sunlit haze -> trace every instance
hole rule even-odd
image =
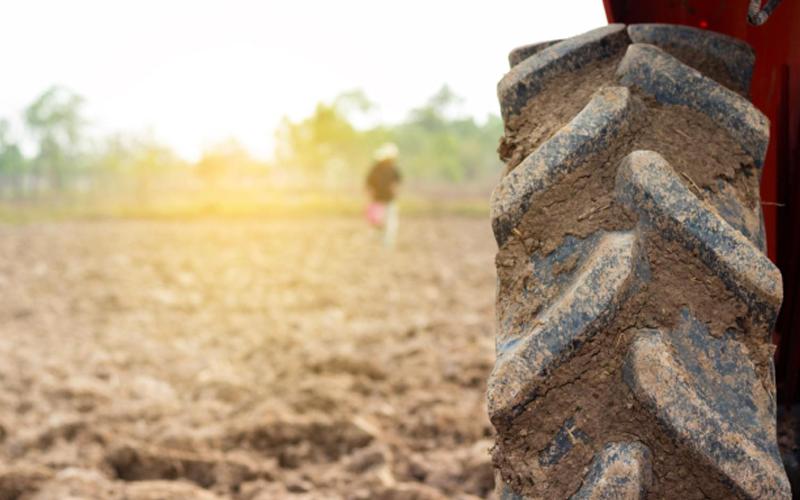
[[[195,161],[210,143],[236,136],[256,157],[270,158],[274,144],[274,131],[283,115],[297,120],[311,113],[317,102],[331,99],[343,91],[359,88],[380,107],[370,120],[390,123],[402,119],[410,109],[421,104],[445,83],[465,99],[463,112],[481,118],[498,111],[494,86],[507,69],[506,54],[511,48],[523,44],[570,36],[607,23],[599,0],[542,1],[535,0],[470,3],[452,1],[398,2],[353,1],[213,2],[167,2],[143,1],[132,3],[100,1],[65,2],[51,1],[8,2],[4,8],[4,26],[0,32],[5,72],[0,94],[0,114],[19,124],[20,111],[53,84],[62,85],[85,97],[94,137],[116,131],[140,133],[149,130],[187,159]]]

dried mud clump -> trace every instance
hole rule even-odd
[[[519,114],[512,116],[506,124],[506,134],[501,140],[498,150],[499,157],[507,164],[502,176],[507,175],[529,154],[577,115],[588,103],[596,91],[606,83],[612,84],[615,80],[614,72],[623,54],[619,56],[588,64],[574,73],[565,74],[554,79],[547,87],[547,92],[541,92],[528,101]],[[537,120],[530,120],[531,116],[536,116]]]

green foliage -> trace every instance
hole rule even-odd
[[[9,176],[20,174],[24,171],[26,164],[25,159],[18,145],[10,139],[10,123],[6,120],[0,120],[0,175]]]
[[[412,110],[407,121],[397,127],[397,141],[403,156],[403,166],[410,176],[422,179],[436,179],[452,181],[471,180],[496,175],[502,169],[495,152],[499,138],[503,133],[502,121],[497,115],[489,115],[484,124],[479,124],[471,117],[456,117],[457,106],[463,101],[446,85],[429,99],[425,106]]]
[[[67,89],[54,86],[46,91],[22,112],[24,131],[14,131],[8,120],[0,120],[0,201],[56,200],[58,207],[78,200],[126,198],[133,203],[149,202],[156,196],[174,196],[180,191],[194,197],[204,188],[202,198],[215,203],[219,195],[247,190],[324,188],[327,194],[342,193],[341,188],[360,187],[373,162],[373,153],[385,142],[395,142],[400,148],[399,166],[405,179],[424,181],[468,181],[498,175],[500,165],[495,153],[497,140],[503,131],[499,117],[491,115],[482,123],[458,114],[461,99],[446,85],[418,108],[413,109],[401,123],[389,125],[356,126],[370,122],[375,106],[360,89],[344,93],[329,102],[320,102],[309,117],[297,122],[284,118],[276,133],[276,164],[274,168],[253,159],[235,138],[223,141],[207,149],[197,163],[189,166],[151,133],[136,136],[116,133],[94,142],[87,138],[83,98]],[[26,157],[19,141],[35,146],[33,155]]]
[[[65,178],[70,166],[76,163],[76,158],[80,153],[81,135],[86,122],[82,116],[84,98],[66,89],[55,86],[49,89],[25,110],[24,119],[31,133],[38,140],[38,154],[32,163],[38,170],[49,172],[51,187],[57,191],[64,190]]]
[[[351,120],[356,114],[369,112],[374,106],[361,91],[352,91],[340,95],[331,103],[318,103],[312,116],[298,123],[293,123],[285,117],[276,133],[277,144],[276,158],[279,165],[299,169],[308,174],[323,176],[329,170],[337,168],[342,162],[352,165],[359,161],[366,161],[372,148],[388,135],[377,129],[369,131],[359,131],[352,125]]]
[[[362,174],[369,165],[372,152],[385,141],[397,142],[401,152],[399,163],[404,174],[410,179],[455,181],[470,180],[496,175],[502,169],[495,153],[498,139],[503,133],[502,122],[498,116],[490,115],[482,125],[472,118],[458,117],[455,112],[462,101],[448,86],[443,86],[425,105],[410,112],[406,121],[393,126],[378,126],[360,131],[350,123],[354,114],[368,112],[373,106],[360,91],[348,92],[335,99],[332,104],[320,103],[312,116],[298,123],[284,119],[277,134],[277,157],[280,165],[299,169],[309,174],[322,175],[334,165],[346,165],[347,174],[354,176]]]
[[[6,120],[0,120],[0,198],[5,198],[10,194],[16,199],[20,199],[23,195],[23,191],[22,180],[27,164],[26,160],[19,147],[10,137],[10,123]]]

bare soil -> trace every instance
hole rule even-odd
[[[399,248],[387,253],[360,220],[333,219],[268,221],[84,222],[3,226],[0,241],[0,325],[0,500],[108,499],[392,499],[491,498],[493,485],[490,453],[494,433],[486,415],[485,383],[494,361],[494,244],[487,219],[439,218],[402,221]]]

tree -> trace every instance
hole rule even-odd
[[[374,107],[361,90],[344,92],[330,103],[318,103],[312,116],[298,123],[293,123],[285,117],[276,133],[276,157],[281,165],[298,168],[317,179],[322,179],[333,169],[339,170],[339,166],[346,165],[350,174],[357,170],[356,166],[368,161],[373,143],[381,133],[367,133],[357,130],[350,120],[357,115],[366,113]]]
[[[0,198],[6,198],[5,184],[12,188],[13,197],[19,201],[24,195],[24,177],[26,160],[17,144],[10,139],[10,123],[6,120],[0,120]]]
[[[314,175],[316,179],[328,179],[336,167],[352,178],[362,175],[369,166],[372,152],[384,142],[393,141],[399,145],[401,155],[399,160],[401,169],[410,179],[458,181],[495,175],[503,169],[495,153],[498,138],[503,134],[502,122],[498,116],[492,115],[481,125],[472,118],[458,115],[458,107],[464,101],[445,84],[420,107],[412,110],[404,122],[396,125],[358,129],[351,121],[359,113],[368,112],[373,106],[360,90],[343,93],[331,103],[319,103],[312,116],[298,123],[284,119],[277,133],[276,157],[281,165],[300,169]]]
[[[59,192],[64,190],[68,172],[76,167],[82,137],[81,134],[86,123],[82,116],[84,101],[82,97],[62,87],[54,86],[49,89],[31,104],[24,112],[24,118],[29,130],[38,142],[38,153],[33,162],[37,173],[47,173],[52,188]]]
[[[455,181],[479,177],[483,169],[481,165],[493,165],[497,162],[488,161],[489,155],[494,156],[494,146],[487,146],[482,138],[483,130],[472,118],[458,118],[454,116],[457,107],[463,100],[452,91],[449,86],[445,85],[430,98],[424,106],[412,110],[407,121],[396,128],[396,138],[401,151],[403,169],[413,178]]]
[[[425,106],[414,109],[410,112],[408,123],[414,124],[429,132],[440,131],[449,127],[450,121],[454,119],[452,115],[455,107],[463,102],[463,98],[456,95],[449,86],[445,84],[442,88],[429,98]]]

